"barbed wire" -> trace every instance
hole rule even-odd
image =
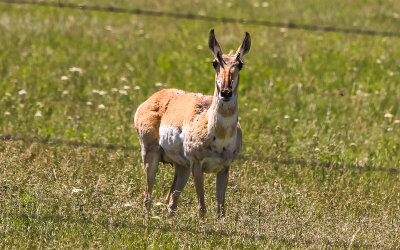
[[[9,0],[0,0],[0,3],[34,5],[62,8],[77,9],[92,11],[96,11],[122,13],[151,16],[162,16],[180,19],[187,19],[219,22],[232,23],[237,23],[275,27],[283,27],[293,29],[300,29],[314,31],[328,32],[351,33],[373,36],[394,37],[400,37],[400,33],[392,32],[387,32],[372,30],[366,30],[350,28],[344,28],[325,26],[306,25],[293,23],[275,22],[260,20],[250,20],[237,18],[215,17],[185,13],[179,13],[158,11],[137,9],[127,9],[109,6],[93,6],[79,5],[70,3],[42,2],[19,0],[15,1]],[[327,168],[329,167],[341,169],[350,168],[356,168],[362,171],[380,171],[394,173],[400,173],[400,169],[394,168],[380,168],[369,166],[362,168],[355,164],[347,164],[332,162],[327,162],[307,161],[303,159],[257,158],[259,157],[249,157],[245,155],[241,155],[239,159],[258,162],[265,162],[289,165],[298,165],[314,167],[321,166]],[[0,140],[7,141],[15,141],[34,142],[46,144],[60,144],[78,147],[84,147],[127,150],[138,150],[139,147],[115,144],[90,143],[78,141],[32,137],[26,137],[0,134]]]
[[[152,16],[167,17],[179,19],[197,20],[213,22],[232,23],[236,23],[252,25],[274,27],[323,32],[329,32],[364,35],[369,36],[392,37],[400,37],[400,32],[393,32],[377,30],[369,30],[357,28],[352,28],[329,26],[323,26],[307,24],[300,24],[292,22],[276,22],[264,20],[260,20],[240,18],[218,17],[209,16],[190,13],[184,13],[161,11],[138,9],[139,8],[130,9],[111,6],[102,6],[82,5],[70,3],[54,2],[43,2],[19,0],[15,1],[11,0],[0,0],[3,3],[25,5],[36,5],[41,6],[62,8],[86,10],[87,11],[98,11],[105,12],[124,13],[136,15]]]
[[[400,174],[400,169],[391,167],[361,166],[357,164],[323,161],[308,160],[300,158],[295,158],[287,159],[289,158],[266,157],[250,156],[241,154],[238,158],[240,160],[259,163],[273,163],[285,165],[293,165],[306,166],[312,168],[316,168],[318,167],[326,169],[335,169],[341,171],[348,169],[358,170],[360,172],[364,172],[368,171],[375,172],[385,172],[395,174]],[[5,141],[19,141],[31,143],[37,143],[53,145],[65,145],[75,147],[81,147],[98,148],[110,150],[126,150],[128,151],[139,150],[139,147],[132,145],[109,144],[95,143],[84,142],[72,140],[51,139],[49,138],[31,137],[15,136],[8,134],[0,134],[0,140]]]
[[[8,134],[0,134],[0,140],[7,141],[18,141],[34,143],[34,142],[44,144],[69,145],[67,146],[82,147],[99,148],[108,149],[112,149],[117,150],[115,149],[126,150],[135,150],[139,148],[132,145],[129,146],[125,145],[113,144],[91,143],[84,142],[72,140],[51,139],[49,138],[31,137],[15,136]]]

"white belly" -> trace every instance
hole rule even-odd
[[[164,152],[164,159],[166,162],[175,163],[181,165],[188,165],[189,161],[184,157],[183,150],[183,143],[186,131],[186,128],[181,128],[181,127],[161,125],[159,131],[159,145],[163,148]]]
[[[192,145],[184,141],[187,131],[186,127],[182,127],[161,125],[159,131],[159,144],[164,151],[163,156],[164,161],[184,166],[190,166],[190,159],[193,155],[198,159],[200,159],[200,163],[204,172],[211,173],[217,173],[221,171],[226,167],[230,165],[234,157],[234,151],[236,147],[236,133],[233,137],[222,139],[216,139],[211,143],[211,147],[206,149],[201,147],[193,152],[190,149]],[[186,147],[187,152],[185,152],[185,147]],[[184,142],[186,145],[184,148]]]

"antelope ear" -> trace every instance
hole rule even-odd
[[[215,37],[214,30],[213,28],[210,32],[209,37],[209,47],[215,58],[219,58],[223,53],[221,48]]]
[[[250,50],[251,44],[251,40],[250,35],[247,31],[243,42],[239,48],[237,49],[236,54],[240,60],[244,57],[244,55],[248,53]]]

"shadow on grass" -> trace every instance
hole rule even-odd
[[[115,222],[111,223],[105,220],[98,220],[94,221],[86,218],[70,218],[57,215],[52,215],[48,214],[39,216],[33,216],[23,213],[10,213],[4,212],[2,216],[11,217],[16,217],[20,219],[26,220],[49,221],[57,223],[58,222],[76,223],[94,226],[95,225],[103,227],[127,229],[139,229],[146,232],[157,231],[165,233],[172,232],[187,233],[210,236],[223,237],[231,237],[231,236],[248,239],[268,241],[273,241],[288,245],[304,245],[302,246],[323,245],[333,247],[344,247],[367,248],[381,248],[385,245],[360,244],[356,242],[352,242],[350,246],[348,242],[342,241],[340,240],[333,242],[327,239],[318,241],[307,239],[302,239],[303,242],[298,242],[294,239],[286,239],[275,236],[270,236],[263,234],[259,234],[243,233],[235,231],[231,232],[209,228],[203,230],[195,229],[187,226],[183,227],[175,226],[157,225],[157,222],[150,222],[148,226],[137,221],[132,223],[124,222]]]
[[[246,155],[240,155],[238,159],[252,162],[265,163],[275,163],[287,165],[298,165],[304,167],[319,167],[328,168],[342,172],[348,170],[356,170],[360,172],[384,172],[392,174],[400,174],[400,169],[396,168],[382,167],[377,167],[368,165],[364,166],[360,166],[356,164],[346,163],[333,162],[321,161],[310,161],[303,159],[297,158],[289,159],[285,159],[270,157],[250,157]],[[7,141],[21,141],[29,143],[33,143],[34,142],[43,144],[56,145],[65,145],[73,147],[80,147],[99,148],[113,150],[125,150],[130,151],[135,150],[139,150],[139,148],[132,145],[108,144],[96,143],[92,143],[70,140],[53,139],[47,138],[31,137],[15,136],[7,134],[0,134],[0,140]]]

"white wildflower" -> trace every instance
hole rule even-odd
[[[72,191],[72,193],[78,193],[84,191],[81,189],[77,188],[73,188]]]
[[[123,95],[128,95],[128,92],[125,90],[119,90],[119,93]]]
[[[101,90],[94,89],[93,88],[92,93],[96,93],[100,95],[104,95],[108,92]]]
[[[158,202],[154,205],[156,206],[160,206],[165,205],[161,202]]]
[[[42,115],[41,111],[37,111],[34,116],[37,117],[42,117]]]
[[[67,76],[61,76],[61,80],[65,81],[69,79],[68,78]]]
[[[140,90],[142,88],[139,86],[135,86],[134,89],[136,90]]]
[[[156,82],[158,83],[155,83],[155,86],[160,87],[164,85],[160,82]]]
[[[377,59],[376,62],[377,64],[381,64],[381,60],[379,59]]]
[[[123,81],[127,81],[126,77],[121,77],[120,80]]]
[[[387,131],[389,132],[393,130],[394,129],[390,127],[386,129],[388,130]]]
[[[61,93],[64,95],[68,95],[69,91],[67,90],[65,90]]]
[[[394,116],[392,114],[388,113],[383,116],[386,118],[391,118]]]
[[[21,95],[25,95],[27,93],[26,90],[23,89],[19,91],[18,94]]]
[[[126,85],[123,87],[125,90],[129,90],[130,88],[131,87]]]
[[[81,73],[83,72],[81,68],[76,67],[72,67],[68,69],[70,70],[68,71],[73,72],[79,72],[79,74],[83,74]]]
[[[284,119],[289,119],[291,117],[288,115],[284,115]]]
[[[89,105],[90,106],[94,104],[90,101],[89,101],[85,103],[87,104],[85,105]]]
[[[269,5],[269,3],[267,2],[263,2],[262,5],[264,7],[268,7]]]
[[[118,89],[116,88],[112,88],[111,91],[114,92],[118,92]]]
[[[8,116],[6,115],[11,115],[11,113],[7,111],[3,114],[5,115]]]
[[[317,152],[321,150],[317,147],[316,149],[315,147],[315,152]]]
[[[102,104],[101,104],[97,106],[99,107],[97,108],[101,109],[105,109],[105,106]]]
[[[296,118],[295,117],[294,122],[298,122],[299,120],[300,119]]]
[[[400,122],[400,120],[395,120],[394,122],[395,124],[399,124]]]

